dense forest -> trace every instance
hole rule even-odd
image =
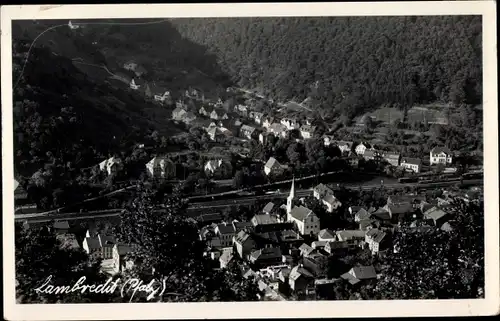
[[[218,56],[220,63],[230,75],[244,87],[261,91],[280,99],[293,99],[300,101],[308,97],[315,99],[317,105],[333,112],[352,116],[381,105],[395,105],[405,109],[415,104],[434,102],[451,102],[457,104],[477,104],[481,103],[482,25],[481,16],[412,16],[400,17],[258,18],[176,19],[172,20],[180,33],[191,40],[205,45]]]

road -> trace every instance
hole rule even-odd
[[[107,210],[82,213],[77,212],[69,213],[43,213],[23,214],[15,215],[15,221],[25,221],[37,223],[47,222],[53,220],[68,220],[91,219],[102,217],[111,217],[120,215],[122,209],[113,209]],[[236,199],[220,200],[204,202],[190,203],[188,210],[192,217],[198,213],[196,212],[210,209],[223,208],[233,205],[246,205],[251,204],[257,200],[261,200],[281,198],[285,198],[289,195],[289,191],[277,194],[270,194],[255,196],[241,197]],[[395,184],[385,185],[384,188],[399,188],[408,187],[431,188],[450,186],[460,182],[455,181],[444,182],[425,184]],[[304,197],[312,194],[312,189],[296,190],[296,197]],[[476,179],[474,180],[464,180],[463,185],[471,186],[472,185],[482,185],[483,179]],[[361,187],[361,189],[366,190],[380,187],[380,184],[376,185],[354,186],[346,186],[346,188],[352,188],[356,189]]]

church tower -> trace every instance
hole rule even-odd
[[[293,206],[293,202],[295,197],[295,193],[294,178],[292,180],[291,190],[290,188],[290,193],[287,199],[287,214],[290,214],[292,210]]]

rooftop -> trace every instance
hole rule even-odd
[[[301,205],[300,206],[296,206],[292,208],[290,215],[297,220],[302,221],[304,221],[306,217],[307,217],[311,214],[315,215],[314,214],[311,210]]]
[[[264,212],[268,213],[271,212],[274,207],[274,203],[270,202],[263,208],[263,212]]]
[[[373,241],[378,243],[382,241],[386,235],[386,233],[378,229],[371,229],[366,232],[366,236],[372,239]]]
[[[274,216],[267,214],[259,214],[257,215],[256,215],[252,218],[252,222],[253,226],[262,225],[274,224],[278,223],[277,218]]]

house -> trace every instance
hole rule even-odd
[[[220,224],[219,223],[215,229],[215,234],[220,238],[222,247],[227,247],[232,245],[233,241],[233,237],[235,233],[235,229],[233,225],[232,224],[228,224],[224,222],[224,223]]]
[[[76,238],[76,235],[68,233],[64,234],[60,234],[56,235],[56,239],[60,242],[60,248],[63,249],[76,250],[80,249],[80,246]]]
[[[234,112],[241,116],[246,117],[248,117],[248,107],[244,105],[239,104],[234,107]]]
[[[172,119],[178,121],[182,121],[184,117],[187,113],[187,111],[186,109],[179,106],[172,111]]]
[[[286,209],[287,211],[287,220],[295,224],[299,232],[303,235],[311,235],[309,234],[317,235],[320,230],[320,220],[313,211],[301,205],[299,206],[295,206],[293,205],[295,197],[295,191],[294,178],[291,185],[290,193],[287,199]]]
[[[292,223],[282,222],[278,221],[277,217],[273,215],[263,214],[257,214],[250,220],[253,225],[254,231],[257,233],[263,233],[272,232],[289,229],[293,227]]]
[[[439,164],[451,164],[452,162],[452,154],[450,150],[448,148],[444,147],[434,147],[430,152],[430,165]]]
[[[247,125],[242,125],[240,129],[240,137],[247,139],[250,139],[248,140],[255,138],[256,130],[255,128]]]
[[[371,213],[365,209],[364,208],[360,208],[354,215],[354,218],[355,222],[359,223],[360,221],[370,219],[371,215]]]
[[[131,89],[136,90],[137,90],[143,86],[145,82],[143,80],[139,79],[137,79],[133,78],[130,82],[129,86],[130,86]]]
[[[320,200],[326,196],[326,195],[330,195],[333,194],[333,190],[324,184],[320,183],[320,184],[314,187],[313,190],[313,195],[316,199]]]
[[[253,111],[249,113],[249,117],[253,119],[255,123],[256,124],[260,125],[262,122],[262,120],[264,116],[265,115],[261,112]]]
[[[216,126],[212,126],[206,129],[206,130],[209,137],[212,141],[219,141],[227,137],[223,130],[220,128]]]
[[[211,114],[213,110],[213,108],[209,106],[203,106],[198,110],[199,114],[206,117],[210,117]]]
[[[237,233],[233,238],[233,243],[238,254],[242,259],[246,259],[247,257],[256,247],[255,241],[253,240],[251,236],[247,231],[243,230]]]
[[[272,210],[273,211],[275,204],[273,202],[269,202],[269,204],[268,202],[264,208],[263,207],[263,212],[267,214],[271,214]]]
[[[377,279],[377,275],[374,267],[372,266],[357,266],[359,267],[354,267],[348,272],[342,275],[341,274],[341,278],[346,280],[353,285],[358,283],[363,280]]]
[[[305,292],[310,285],[314,283],[314,275],[306,269],[301,265],[296,265],[290,272],[288,277],[289,281],[289,285],[292,290],[296,292]]]
[[[64,234],[68,233],[70,227],[68,221],[55,221],[52,226],[52,229],[54,233],[59,234]]]
[[[276,232],[278,238],[278,242],[283,245],[287,245],[291,248],[295,248],[301,244],[303,243],[303,239],[299,234],[294,231],[290,229],[287,229]],[[291,228],[294,226],[287,225]]]
[[[312,235],[317,235],[320,230],[320,220],[313,211],[301,205],[302,206],[294,206],[288,214],[288,221],[295,223],[300,234],[305,235],[314,234]]]
[[[235,233],[238,233],[243,230],[248,231],[254,230],[253,229],[253,224],[250,222],[244,221],[246,222],[240,222],[236,220],[233,220],[232,224],[235,230]]]
[[[305,243],[303,243],[299,248],[299,252],[302,257],[307,256],[314,252],[314,249],[312,247]]]
[[[210,114],[210,118],[216,120],[221,120],[228,119],[228,116],[224,109],[220,108],[214,108]]]
[[[155,179],[172,179],[176,177],[176,164],[166,157],[153,157],[146,165],[146,169],[149,176]]]
[[[285,118],[281,120],[280,123],[285,126],[287,130],[292,130],[301,128],[300,127],[300,125],[296,119],[289,118]]]
[[[251,263],[261,267],[265,267],[275,265],[282,263],[282,253],[280,247],[267,247],[262,249],[256,250],[251,252],[250,257],[250,261]]]
[[[274,175],[278,175],[282,173],[284,169],[282,165],[273,157],[270,157],[268,161],[266,163],[264,167],[264,171],[267,176]]]
[[[336,143],[337,147],[339,148],[342,153],[342,154],[346,154],[348,155],[351,153],[352,149],[353,143],[348,141],[340,141]]]
[[[268,116],[267,116],[263,118],[262,125],[264,128],[269,129],[271,125],[272,125],[274,121],[274,117]]]
[[[370,147],[371,146],[367,143],[361,143],[357,145],[355,149],[355,153],[358,155],[363,155],[365,153],[366,149],[369,149]]]
[[[325,147],[329,147],[330,145],[335,144],[334,137],[331,135],[324,135],[323,138],[323,143]]]
[[[99,163],[99,170],[107,172],[109,176],[110,175],[116,173],[122,169],[123,168],[123,164],[121,159],[116,157],[112,157]]]
[[[222,160],[223,159],[220,159],[216,160],[208,160],[204,167],[204,170],[207,175],[216,175],[216,174],[220,176],[225,177],[231,176],[232,172],[232,166],[230,162]]]
[[[314,241],[311,243],[311,247],[315,250],[318,250],[324,248],[328,242],[329,241]]]
[[[347,253],[350,247],[350,246],[347,241],[327,241],[325,245],[324,250],[325,252],[333,255],[334,254],[343,254]]]
[[[363,231],[367,231],[372,228],[376,228],[380,227],[380,223],[377,220],[373,219],[365,219],[360,221],[359,222],[359,230]]]
[[[401,162],[401,167],[407,169],[416,173],[419,173],[420,171],[422,162],[421,159],[415,158],[403,158]]]
[[[272,123],[268,129],[268,132],[272,133],[275,137],[279,137],[286,138],[287,136],[288,135],[286,126],[280,123]]]
[[[384,208],[389,214],[391,218],[391,220],[395,220],[402,219],[413,213],[414,211],[412,204],[404,203],[406,204],[401,204],[395,205],[393,204],[384,206]]]
[[[313,273],[314,277],[324,277],[326,276],[326,272],[328,261],[328,257],[325,255],[319,252],[315,252],[308,255],[309,256],[303,258],[303,266]]]
[[[336,240],[340,242],[347,242],[349,248],[354,248],[364,244],[363,243],[365,239],[365,233],[364,231],[356,230],[342,230],[336,232]]]
[[[334,241],[336,238],[335,233],[332,231],[328,229],[322,229],[318,234],[318,240],[321,241]]]
[[[385,152],[382,154],[382,158],[388,163],[393,166],[399,166],[400,158],[400,154],[396,152]]]
[[[370,229],[366,232],[365,241],[369,248],[372,252],[374,254],[378,253],[381,249],[382,251],[384,243],[383,242],[386,237],[386,233],[385,232],[375,228],[374,229]]]
[[[448,219],[449,214],[441,207],[440,207],[435,206],[431,208],[424,212],[424,219],[433,221],[434,225],[437,226],[442,226]]]
[[[363,152],[363,157],[366,161],[371,160],[378,161],[381,157],[381,153],[375,150],[365,150],[364,154]]]
[[[222,254],[219,259],[221,269],[225,269],[232,260],[234,255],[233,254],[233,249],[231,248],[227,248],[229,249],[224,249]]]
[[[302,138],[305,139],[309,139],[313,137],[316,130],[316,126],[308,125],[302,125],[300,128],[300,133]]]
[[[322,200],[323,206],[324,204],[327,208],[327,212],[329,212],[331,213],[342,205],[342,203],[332,194],[327,194]]]
[[[171,91],[164,90],[155,85],[153,85],[151,90],[153,95],[154,100],[162,103],[166,103],[171,104],[172,102],[172,98],[170,92]]]
[[[380,208],[379,208],[375,211],[372,213],[372,217],[377,219],[383,222],[387,222],[391,221],[391,215],[387,209],[382,207]]]
[[[116,243],[113,247],[113,269],[115,273],[119,273],[122,272],[133,265],[131,260],[130,259],[127,263],[126,258],[127,254],[132,253],[133,251],[133,247],[129,245],[121,244]]]

